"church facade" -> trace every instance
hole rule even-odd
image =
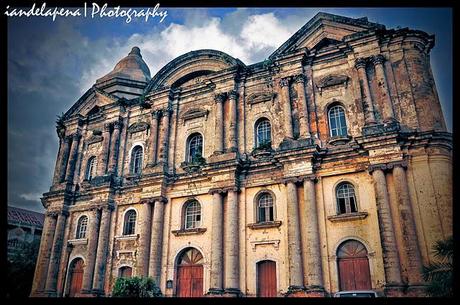
[[[430,51],[434,44],[434,37],[416,29],[390,29],[362,18],[354,19],[320,12],[263,62],[247,65],[225,53],[214,50],[192,51],[176,58],[152,76],[137,46],[105,76],[99,79],[56,123],[60,143],[52,185],[41,201],[47,211],[31,296],[110,296],[117,277],[151,276],[166,296],[325,296],[341,290],[375,290],[390,296],[423,295],[424,285],[420,269],[434,258],[430,248],[435,242],[452,235],[452,135],[447,131],[430,65]]]

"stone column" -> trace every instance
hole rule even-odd
[[[229,137],[228,150],[234,152],[238,151],[237,136],[237,101],[238,95],[237,91],[233,90],[228,93],[229,99],[229,110],[230,108],[229,114],[230,128],[229,133]]]
[[[152,224],[151,229],[150,257],[149,266],[149,275],[154,279],[155,283],[160,284],[161,273],[162,251],[163,234],[164,214],[164,207],[168,199],[162,197],[154,200],[154,207]]]
[[[66,174],[67,163],[69,158],[70,148],[72,137],[73,136],[68,136],[64,138],[64,147],[62,153],[59,157],[60,158],[59,177],[59,183],[63,182],[65,180]]]
[[[377,208],[380,231],[380,235],[382,246],[384,266],[386,281],[386,286],[398,286],[402,284],[401,277],[400,262],[397,249],[397,244],[394,229],[393,218],[391,213],[389,197],[385,175],[382,169],[376,167],[372,172],[372,176],[374,181],[374,185],[376,196]]]
[[[408,263],[407,270],[409,285],[418,285],[422,283],[421,271],[422,269],[422,262],[420,250],[417,237],[415,223],[413,215],[412,208],[406,175],[405,171],[400,163],[394,166],[393,173],[394,182],[400,217],[398,221],[402,227],[403,238],[405,249],[399,249],[402,250],[401,256],[404,255],[408,257]]]
[[[355,67],[358,71],[359,79],[364,96],[362,96],[364,109],[365,121],[365,125],[375,124],[376,122],[374,113],[374,109],[372,100],[367,76],[366,71],[366,60],[362,58],[358,58],[355,63]]]
[[[59,136],[59,145],[58,152],[55,164],[55,169],[53,177],[53,185],[59,183],[60,183],[60,177],[63,158],[64,149],[65,143],[64,137],[60,135]]]
[[[239,247],[238,202],[238,193],[236,189],[232,190],[228,190],[228,194],[226,212],[225,216],[226,220],[225,241],[224,261],[225,271],[225,291],[226,293],[239,295],[240,291],[239,284]]]
[[[293,134],[292,115],[290,98],[289,89],[289,84],[291,77],[285,77],[287,78],[282,78],[279,83],[281,88],[281,102],[283,106],[284,116],[284,124],[285,134],[287,138],[293,138]]]
[[[167,164],[168,158],[168,152],[169,134],[169,130],[170,116],[172,112],[173,111],[169,108],[168,108],[162,111],[162,120],[161,124],[163,127],[163,132],[161,136],[161,141],[160,145],[161,145],[158,158],[159,162],[164,163],[162,164]]]
[[[99,223],[100,217],[98,209],[93,208],[89,220],[90,222],[88,230],[89,234],[86,257],[81,294],[92,294],[92,284],[94,272],[96,253],[97,253],[98,235]]]
[[[213,190],[209,193],[211,193],[213,198],[212,205],[212,230],[211,234],[212,246],[211,253],[210,288],[208,294],[221,294],[223,291],[223,266],[222,262],[223,248],[223,198],[221,193],[217,190]]]
[[[122,121],[120,120],[112,123],[113,129],[112,137],[110,145],[110,149],[111,155],[108,168],[110,173],[117,174],[117,166],[118,156],[120,137],[120,130],[122,125]]]
[[[105,270],[107,262],[107,258],[109,237],[112,210],[115,209],[110,205],[102,207],[102,213],[98,239],[97,252],[95,264],[95,269],[93,287],[93,293],[97,295],[104,295],[104,280]]]
[[[75,169],[77,159],[78,155],[78,151],[79,141],[81,137],[81,135],[78,131],[71,137],[73,138],[70,153],[69,159],[66,172],[66,176],[65,180],[68,182],[73,182],[73,180]]]
[[[380,54],[372,57],[372,63],[374,64],[376,77],[383,99],[383,114],[384,122],[391,122],[395,120],[395,117],[393,107],[385,73],[383,63],[384,65],[385,57]]]
[[[324,289],[322,270],[321,248],[320,250],[321,243],[320,240],[317,207],[314,177],[308,177],[303,181],[304,193],[304,208],[301,212],[301,219],[306,220],[303,225],[301,221],[301,234],[305,236],[305,240],[307,241],[306,245],[302,245],[303,251],[304,272],[306,273],[307,286],[311,289]]]
[[[223,140],[224,125],[223,104],[226,98],[226,95],[222,93],[215,95],[216,109],[216,124],[215,137],[216,145],[215,152],[222,153],[224,150],[224,138]]]
[[[68,214],[68,211],[61,211],[57,217],[57,223],[55,228],[53,244],[51,252],[50,260],[47,275],[47,279],[45,293],[46,291],[47,296],[54,297],[56,296],[57,284],[61,253],[64,236],[65,225]]]
[[[51,254],[56,226],[57,218],[57,212],[46,212],[45,214],[44,227],[42,233],[40,247],[35,271],[34,278],[32,286],[32,296],[37,296],[44,292],[45,288]]]
[[[301,249],[301,241],[299,219],[299,211],[296,184],[292,181],[287,181],[286,185],[287,211],[288,233],[288,248],[289,254],[288,258],[289,262],[289,290],[294,291],[303,288],[303,271]]]
[[[149,272],[150,245],[152,236],[151,237],[152,217],[152,208],[153,200],[143,200],[142,205],[139,221],[140,233],[139,231],[140,237],[138,249],[138,261],[141,262],[137,264],[138,268],[138,274],[143,276],[147,276]]]
[[[110,137],[111,124],[107,123],[108,124],[104,124],[103,140],[102,147],[102,152],[100,156],[100,160],[98,160],[97,165],[98,168],[97,171],[102,176],[106,174],[107,168],[107,162],[109,157],[109,153]]]
[[[302,74],[297,75],[295,79],[296,89],[298,93],[301,109],[299,114],[300,130],[300,138],[311,138],[311,135],[309,123],[309,111],[308,109],[305,88],[306,77]]]
[[[160,115],[160,111],[156,111],[152,112],[152,117],[150,135],[149,142],[150,152],[149,156],[150,162],[148,162],[152,165],[156,163],[157,159],[157,153],[158,133],[158,122]]]

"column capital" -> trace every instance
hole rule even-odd
[[[48,217],[56,218],[59,214],[59,213],[60,212],[56,211],[52,210],[54,211],[49,211],[45,212],[45,216]]]
[[[386,60],[386,58],[381,54],[377,54],[379,55],[372,56],[370,59],[374,66],[379,64],[382,65]]]
[[[303,180],[301,181],[311,181],[315,183],[319,180],[318,179],[316,175],[312,174],[313,175],[309,175],[298,177],[301,179]]]
[[[212,188],[207,192],[212,195],[218,193],[218,194],[222,194],[226,192],[223,188]]]
[[[240,192],[240,191],[239,187],[235,186],[232,186],[228,187],[222,188],[223,193],[228,193],[230,191],[236,192]]]
[[[290,81],[293,78],[290,76],[282,78],[279,81],[279,83],[280,87],[284,87],[288,86]]]
[[[303,84],[305,83],[307,79],[305,75],[303,74],[299,74],[294,77],[294,81],[297,83],[301,83]]]
[[[235,100],[237,99],[239,95],[237,91],[236,90],[232,90],[227,93],[227,94],[229,98],[230,99]]]
[[[159,202],[165,204],[169,201],[168,200],[166,197],[162,196],[157,196],[150,198],[154,201],[152,202]]]
[[[154,110],[151,112],[152,118],[157,119],[159,119],[162,115],[162,111],[157,109],[158,110]]]
[[[168,105],[167,107],[161,110],[161,114],[164,118],[166,116],[170,116],[172,114],[173,110],[171,106],[172,105]]]
[[[60,140],[63,141],[65,137],[65,128],[63,127],[58,127],[60,128],[56,128],[56,132]]]
[[[112,124],[110,123],[105,123],[104,126],[104,131],[106,132],[110,132],[112,128]]]
[[[293,183],[296,184],[300,182],[303,182],[304,179],[299,177],[288,177],[286,178],[282,178],[281,181],[283,184]]]
[[[367,64],[367,60],[364,58],[357,58],[355,61],[355,68],[359,70],[359,69],[364,68],[365,68]]]
[[[123,124],[122,120],[119,120],[112,122],[112,125],[114,129],[120,129],[123,125]]]
[[[70,143],[71,139],[72,141],[73,135],[67,135],[66,137],[65,135],[63,139],[65,143]]]
[[[405,169],[406,169],[408,165],[408,161],[406,160],[402,160],[398,161],[380,164],[373,164],[369,165],[367,171],[368,169],[369,174],[372,174],[373,171],[378,170],[386,171],[391,170],[396,167],[401,167]]]
[[[225,101],[227,98],[227,93],[217,93],[219,94],[215,94],[214,99],[216,103],[221,103],[225,102]]]

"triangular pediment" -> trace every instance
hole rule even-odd
[[[65,119],[69,118],[74,115],[78,114],[85,117],[89,115],[93,115],[100,111],[101,107],[115,103],[118,99],[118,98],[112,95],[94,87],[90,88],[74,105],[65,115]]]
[[[270,56],[271,59],[280,56],[294,52],[297,50],[305,48],[309,50],[323,48],[328,44],[341,42],[346,36],[360,32],[364,32],[375,29],[382,29],[386,28],[382,25],[370,22],[365,17],[355,19],[331,14],[325,13],[318,13],[298,31]]]

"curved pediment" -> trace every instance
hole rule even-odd
[[[185,112],[181,117],[183,121],[184,122],[188,120],[194,119],[196,118],[203,117],[207,118],[208,114],[209,114],[209,110],[204,109],[200,109],[194,108],[195,109],[191,109]]]
[[[128,132],[132,134],[133,133],[144,131],[150,128],[150,126],[148,123],[144,122],[136,122],[129,126],[128,131]]]
[[[322,78],[317,84],[316,86],[321,89],[332,86],[343,84],[347,85],[349,78],[348,76],[344,75],[326,75],[328,76]]]
[[[188,82],[194,78],[220,71],[236,66],[244,66],[244,64],[240,61],[223,52],[214,50],[200,50],[196,51],[192,51],[178,57],[170,62],[165,66],[153,77],[146,90],[148,92],[155,90],[162,87],[177,87]]]

